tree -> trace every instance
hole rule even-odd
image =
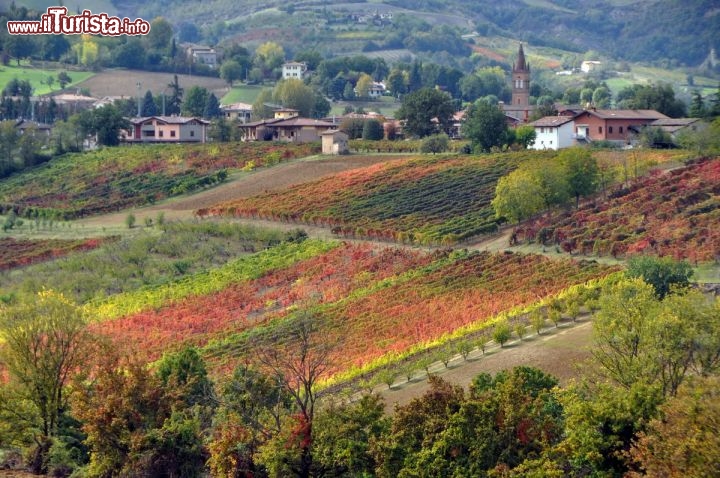
[[[720,475],[720,463],[717,459],[720,454],[720,439],[716,431],[717,424],[720,420],[720,380],[715,376],[703,378],[695,378],[689,383],[681,387],[677,396],[672,398],[660,406],[660,416],[650,421],[646,430],[640,433],[628,453],[643,473],[631,472],[628,476],[635,478],[646,476],[661,476],[671,478],[692,477],[708,477]]]
[[[544,206],[542,196],[542,190],[536,179],[529,171],[523,169],[519,169],[506,176],[500,178],[497,184],[494,198],[492,202],[496,217],[519,222],[537,213],[542,210]]]
[[[451,97],[446,93],[430,88],[421,88],[421,89],[408,94],[403,99],[402,104],[396,114],[397,118],[406,120],[404,129],[408,134],[422,138],[438,131],[446,132],[452,121],[452,117],[455,111]]]
[[[226,81],[232,88],[234,81],[242,79],[243,69],[239,62],[232,60],[227,60],[220,66],[220,77]]]
[[[676,288],[685,288],[689,286],[693,271],[689,263],[676,260],[671,257],[658,257],[642,255],[630,257],[627,264],[626,276],[630,278],[641,278],[645,282],[654,288],[656,296],[662,300],[671,292]]]
[[[289,465],[294,474],[300,477],[309,477],[313,468],[312,440],[317,398],[317,384],[329,371],[332,363],[331,354],[337,344],[325,334],[321,332],[322,319],[307,312],[301,312],[295,316],[294,320],[284,326],[278,326],[266,337],[260,339],[263,344],[256,351],[257,359],[261,367],[265,369],[273,381],[279,384],[292,400],[296,413],[291,419],[293,423],[294,450],[297,454]]]
[[[143,100],[141,111],[141,116],[145,117],[154,116],[158,114],[157,107],[154,100],[153,96],[150,90],[147,90]]]
[[[434,154],[444,152],[448,150],[449,144],[449,137],[445,134],[435,134],[437,135],[432,135],[425,138],[422,143],[421,148],[421,153],[430,153]]]
[[[183,91],[179,84],[178,76],[174,75],[172,82],[167,85],[168,88],[171,88],[171,92],[170,97],[165,99],[165,102],[163,114],[169,115],[173,115],[180,114],[181,110]]]
[[[515,128],[515,143],[521,146],[522,149],[527,149],[535,143],[536,135],[535,128],[531,125],[523,125]]]
[[[371,118],[364,121],[362,133],[362,139],[369,140],[379,140],[383,139],[384,132],[382,124],[376,119]]]
[[[373,84],[373,78],[369,75],[365,73],[361,73],[361,74],[357,81],[355,89],[357,97],[362,98],[367,98],[369,94],[369,91]]]
[[[366,395],[356,402],[351,404],[333,405],[319,413],[316,422],[315,440],[313,444],[314,453],[318,469],[330,476],[369,476],[375,473],[376,463],[371,454],[372,447],[381,437],[389,432],[391,420],[385,415],[383,400],[377,395]]]
[[[151,23],[150,32],[143,38],[147,45],[150,49],[159,50],[166,52],[169,48],[174,34],[172,25],[169,21],[162,17],[156,17]]]
[[[10,419],[18,426],[31,432],[36,447],[32,466],[35,473],[41,473],[46,465],[45,461],[53,437],[57,435],[60,418],[68,411],[68,386],[73,375],[85,362],[87,352],[91,345],[91,337],[86,328],[86,319],[82,310],[60,294],[49,291],[44,291],[37,294],[33,301],[25,301],[17,305],[0,308],[0,338],[4,342],[0,352],[0,358],[9,375],[12,390],[0,403],[0,412],[5,420]],[[23,415],[17,414],[22,409]]]
[[[202,116],[209,119],[214,119],[222,116],[222,111],[218,100],[214,93],[210,93],[206,101]]]
[[[396,98],[400,98],[404,94],[406,90],[406,77],[403,71],[398,69],[393,69],[390,73],[387,79],[387,83],[390,91]]]
[[[478,100],[467,109],[466,120],[462,128],[463,136],[470,140],[475,148],[484,152],[488,152],[494,147],[501,147],[507,143],[508,136],[506,119],[504,114],[496,105],[490,104],[482,100]]]
[[[120,141],[119,133],[121,129],[129,129],[129,123],[115,106],[111,105],[105,105],[92,111],[90,115],[90,134],[96,134],[97,138],[98,144],[109,146],[117,146]]]
[[[252,119],[256,121],[273,117],[273,108],[267,104],[273,102],[273,90],[269,89],[263,89],[259,94],[252,106]]]
[[[70,76],[64,71],[62,71],[57,74],[59,84],[61,89],[64,89],[66,85],[67,85],[72,82],[72,80]]]
[[[311,87],[305,85],[303,81],[295,78],[290,78],[279,81],[273,92],[273,100],[277,103],[282,104],[283,107],[295,109],[299,111],[299,115],[303,117],[310,117],[315,105],[315,93]]]
[[[510,340],[512,333],[510,326],[505,320],[496,324],[493,330],[493,340],[500,345],[501,348]]]
[[[285,60],[285,53],[283,48],[278,43],[272,42],[267,42],[258,46],[255,52],[254,64],[261,69],[263,78],[270,78],[274,69],[279,68]]]
[[[576,147],[563,150],[558,156],[558,159],[564,168],[570,193],[576,198],[576,208],[579,207],[579,197],[594,193],[597,189],[599,183],[598,179],[599,171],[596,159],[591,154],[588,150]]]
[[[704,118],[708,112],[705,106],[701,92],[698,90],[694,90],[692,93],[692,98],[690,107],[689,112],[690,117],[700,118]]]
[[[202,117],[204,112],[209,94],[209,92],[206,88],[194,85],[188,90],[182,107],[183,114],[195,117]]]

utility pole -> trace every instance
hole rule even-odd
[[[136,84],[138,93],[137,100],[137,117],[140,118],[141,116],[141,100],[142,102],[141,91],[142,83],[138,81]]]

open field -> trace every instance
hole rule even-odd
[[[174,77],[174,73],[156,73],[136,70],[116,69],[109,69],[101,71],[85,81],[81,82],[77,86],[88,89],[91,95],[97,97],[109,96],[138,97],[137,83],[140,83],[140,94],[144,95],[149,89],[154,95],[160,95],[164,91],[169,92],[168,84],[172,82]],[[222,98],[229,90],[228,83],[219,78],[182,74],[178,74],[179,85],[186,90],[192,86],[200,86],[206,88],[215,94],[217,98]]]
[[[241,103],[253,104],[262,90],[266,87],[261,85],[241,85],[235,84],[225,95],[221,97],[220,101],[223,105],[243,102]]]
[[[34,89],[34,95],[43,95],[54,92],[60,91],[60,86],[57,80],[57,74],[66,70],[72,81],[66,88],[71,88],[80,84],[94,76],[96,73],[89,71],[70,71],[63,69],[50,69],[44,68],[40,65],[30,65],[26,62],[22,61],[19,68],[14,60],[8,66],[0,66],[0,85],[5,85],[15,78],[19,80],[28,80]],[[55,78],[52,89],[45,83],[49,75]]]

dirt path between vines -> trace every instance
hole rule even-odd
[[[590,357],[589,347],[591,343],[592,321],[588,318],[574,323],[566,323],[557,328],[544,329],[541,335],[532,335],[521,341],[517,339],[501,348],[496,345],[488,347],[484,356],[480,351],[476,350],[469,356],[467,362],[458,356],[446,368],[440,363],[430,369],[431,373],[448,381],[466,388],[479,373],[486,372],[493,375],[502,370],[522,365],[536,367],[558,378],[561,384],[567,384],[570,380],[579,376],[585,360]],[[376,391],[384,398],[387,412],[391,413],[397,405],[404,405],[425,393],[429,388],[426,374],[419,372],[409,383],[405,378],[395,383],[389,390],[386,385]]]

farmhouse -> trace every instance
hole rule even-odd
[[[193,117],[167,116],[150,116],[152,117],[133,118],[129,119],[131,126],[130,130],[121,132],[121,139],[126,142],[134,143],[141,142],[173,142],[177,143],[186,142],[201,142],[203,143],[207,141],[207,127],[210,123],[202,119]]]
[[[574,135],[574,122],[572,117],[566,116],[547,116],[535,121],[531,123],[535,130],[536,138],[534,144],[529,148],[538,150],[551,149],[555,150],[572,146],[575,144]]]
[[[327,122],[319,120],[296,116],[289,118],[276,118],[247,123],[239,125],[241,137],[244,141],[271,140],[298,143],[303,143],[321,141],[321,134],[335,127],[334,123]]]
[[[252,111],[252,105],[245,103],[235,103],[233,104],[225,105],[221,105],[220,108],[223,113],[225,119],[237,121],[244,123],[248,123],[251,119]]]
[[[188,56],[193,63],[205,65],[212,69],[216,69],[221,55],[219,51],[211,47],[194,45],[189,45],[186,50]]]
[[[668,117],[654,110],[610,110],[590,109],[580,113],[574,118],[576,139],[588,141],[594,141],[601,140],[628,143],[637,130],[654,122],[661,119],[669,119]]]
[[[284,79],[293,78],[298,79],[302,79],[305,74],[307,70],[307,64],[304,62],[285,62],[282,67],[282,78]]]

